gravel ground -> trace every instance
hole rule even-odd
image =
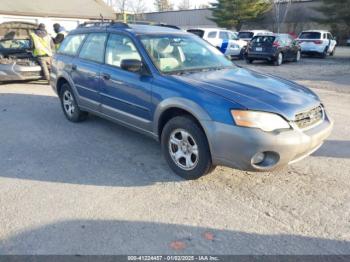
[[[336,58],[318,59],[305,59],[298,64],[289,63],[279,67],[262,64],[250,65],[254,70],[281,75],[314,88],[324,101],[335,122],[334,132],[322,148],[307,159],[279,171],[268,173],[251,173],[220,167],[212,174],[197,181],[184,181],[170,171],[160,153],[159,144],[137,133],[95,117],[81,124],[71,124],[64,119],[56,97],[48,86],[40,84],[10,84],[0,86],[0,254],[336,254],[350,254],[350,114],[349,74],[350,70],[350,49],[339,49]]]

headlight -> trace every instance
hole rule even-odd
[[[235,121],[238,126],[254,128],[258,128],[264,131],[268,132],[280,129],[289,129],[290,127],[287,121],[283,119],[283,118],[276,114],[263,112],[252,111],[236,110],[232,110],[231,113]]]

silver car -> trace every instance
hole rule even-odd
[[[8,81],[27,80],[37,80],[42,78],[41,68],[32,53],[32,45],[30,37],[30,32],[38,27],[36,24],[20,22],[8,22],[0,24],[0,82]]]

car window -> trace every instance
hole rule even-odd
[[[58,51],[58,53],[68,55],[75,55],[77,54],[80,47],[86,36],[85,34],[78,34],[76,35],[69,35],[65,38]]]
[[[132,59],[141,61],[141,57],[138,51],[132,41],[128,36],[116,34],[111,34],[108,40],[106,50],[105,59],[105,63],[113,66],[120,67],[122,61],[128,59]]]
[[[229,67],[234,67],[233,63],[228,59],[216,48],[196,36],[186,35],[145,35],[140,36],[142,44],[143,44],[154,64],[161,72],[169,74],[183,72],[185,73],[194,71],[209,70],[216,70]]]
[[[88,36],[80,52],[79,56],[80,58],[89,60],[101,63],[103,63],[104,59],[104,54],[105,42],[107,37],[107,33],[93,33]]]
[[[321,37],[321,33],[317,32],[302,32],[299,37],[299,39],[320,39]]]
[[[208,34],[208,38],[216,38],[217,34],[217,32],[215,31],[210,32]]]
[[[189,32],[198,36],[202,38],[203,38],[204,35],[204,31],[199,29],[190,29],[186,32]]]
[[[328,38],[328,39],[332,40],[333,38],[331,34],[329,33],[327,34]]]
[[[229,35],[228,32],[220,31],[219,34],[219,38],[224,40],[229,39]]]
[[[232,40],[239,40],[238,34],[236,33],[229,33],[231,41]]]
[[[239,32],[238,35],[239,38],[242,39],[251,39],[254,35],[254,33],[252,32]]]
[[[253,38],[251,42],[253,44],[257,43],[266,44],[271,44],[275,41],[276,37],[274,36],[257,36]]]

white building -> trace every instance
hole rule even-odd
[[[75,29],[79,24],[91,19],[100,19],[102,15],[106,19],[115,19],[114,10],[108,6],[101,0],[0,0],[0,23],[11,21],[18,21],[36,23],[44,23],[50,34],[53,33],[53,24],[58,23],[65,27],[68,30]]]

